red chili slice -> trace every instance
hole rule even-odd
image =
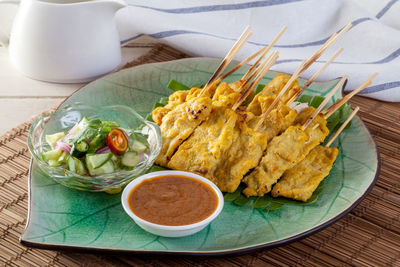
[[[106,143],[107,145],[110,149],[112,153],[118,155],[122,155],[126,151],[128,146],[128,142],[122,130],[118,129],[112,129],[108,135],[107,138]]]

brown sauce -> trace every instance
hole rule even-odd
[[[216,210],[218,202],[218,196],[210,186],[202,182],[189,177],[173,175],[167,175],[152,178],[144,181],[131,190],[128,199],[129,207],[135,215],[147,221],[157,224],[175,226],[192,224],[203,220],[210,216]]]

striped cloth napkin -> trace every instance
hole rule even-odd
[[[235,60],[241,60],[268,44],[285,25],[289,27],[273,48],[279,51],[280,57],[272,69],[284,72],[293,73],[303,59],[311,56],[333,33],[338,31],[351,21],[353,27],[301,76],[309,79],[339,47],[344,47],[343,51],[317,80],[328,80],[348,74],[350,79],[345,90],[349,91],[356,88],[375,71],[380,73],[373,81],[373,85],[365,89],[361,94],[370,97],[386,101],[400,102],[400,1],[394,0],[291,0],[262,0],[258,1],[244,0],[222,0],[218,1],[204,0],[193,1],[185,0],[126,0],[129,7],[120,11],[117,18],[123,44],[148,34],[164,43],[195,56],[216,57],[224,57],[227,52],[247,25],[251,26],[253,34],[249,41],[236,56]]]

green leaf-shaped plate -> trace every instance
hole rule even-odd
[[[288,204],[279,209],[273,210],[253,209],[249,206],[243,207],[237,206],[230,201],[226,201],[223,211],[209,226],[197,234],[182,238],[167,238],[155,236],[143,230],[124,212],[120,202],[120,194],[114,195],[76,191],[58,184],[40,170],[33,161],[30,171],[30,190],[28,223],[20,241],[27,246],[55,249],[67,248],[173,254],[223,254],[247,251],[255,248],[276,246],[311,234],[329,225],[347,213],[359,203],[372,188],[376,180],[379,168],[379,159],[375,143],[364,124],[359,118],[355,118],[350,129],[340,135],[335,144],[341,149],[338,158],[329,176],[325,181],[323,191],[316,202],[302,206]],[[154,103],[164,96],[168,96],[171,92],[166,86],[170,80],[174,79],[188,85],[206,82],[221,61],[215,59],[199,58],[192,58],[168,62],[144,65],[124,70],[95,81],[78,91],[65,101],[64,105],[80,102],[99,106],[117,104],[131,106],[144,116],[151,111]],[[325,95],[340,79],[311,85],[306,93],[317,95]],[[231,76],[230,81],[239,79],[248,67],[244,67],[238,73]],[[271,71],[261,83],[267,83],[276,73]],[[341,97],[340,92],[333,99]]]

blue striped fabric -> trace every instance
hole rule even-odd
[[[380,73],[374,81],[373,85],[361,93],[367,96],[387,101],[400,101],[400,77],[396,74],[400,67],[400,23],[397,18],[400,7],[397,0],[376,1],[372,0],[274,0],[244,1],[224,0],[216,2],[209,0],[190,1],[172,0],[168,1],[152,0],[145,1],[137,0],[126,0],[130,7],[119,14],[120,28],[123,37],[123,44],[147,35],[192,54],[202,56],[223,57],[246,26],[251,25],[253,34],[248,43],[239,53],[235,59],[240,60],[268,44],[284,25],[288,25],[288,30],[273,48],[280,52],[280,57],[273,68],[278,71],[293,72],[304,58],[308,57],[334,33],[340,31],[347,23],[352,22],[353,27],[304,74],[305,78],[311,77],[334,52],[339,47],[343,47],[344,51],[320,77],[321,81],[349,74],[350,78],[346,90],[353,90],[375,71]]]

